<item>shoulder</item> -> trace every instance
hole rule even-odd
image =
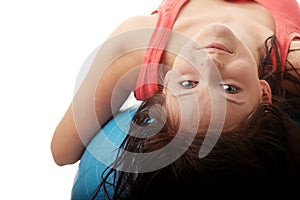
[[[104,76],[106,81],[107,85],[115,85],[116,82],[121,79],[127,82],[121,86],[131,90],[135,85],[135,81],[137,77],[138,71],[138,67],[142,64],[145,51],[147,47],[152,34],[154,28],[156,24],[156,16],[136,16],[127,19],[120,23],[119,25],[101,45],[97,53],[92,65],[94,70],[97,71],[102,70],[108,76]],[[128,78],[121,78],[125,76]],[[129,79],[127,76],[131,76]]]
[[[123,57],[123,59],[129,57],[133,58],[131,53],[137,50],[145,49],[148,45],[156,24],[157,19],[157,15],[151,15],[149,16],[137,16],[131,17],[127,19],[120,23],[118,27],[113,31],[104,43],[106,49],[111,50],[115,55],[119,54],[120,55],[130,55],[132,56],[127,56]],[[123,64],[127,62],[123,62]]]
[[[289,52],[287,58],[286,69],[289,75],[291,75],[295,78],[292,79],[294,80],[293,83],[288,83],[291,81],[287,81],[286,83],[286,87],[287,85],[289,91],[293,93],[299,94],[300,86],[300,39],[296,39],[298,40],[294,40],[291,42]]]
[[[299,61],[300,51],[300,39],[295,39],[297,40],[293,40],[290,45],[290,51],[288,56],[289,60],[293,61],[299,64],[300,60]]]
[[[122,22],[120,24],[114,31],[111,35],[110,37],[112,37],[116,35],[121,33],[138,29],[149,28],[153,28],[156,26],[157,16],[155,13],[154,15],[146,16],[135,16],[128,18]]]
[[[298,73],[300,73],[300,39],[296,39],[298,40],[293,40],[290,45],[290,47],[288,55],[287,60],[289,63],[287,63],[287,69],[291,68],[292,65],[296,71],[297,70]],[[290,66],[289,64],[290,62]]]

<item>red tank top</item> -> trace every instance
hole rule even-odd
[[[158,19],[157,24],[144,57],[143,63],[137,82],[135,92],[135,96],[137,100],[143,100],[152,96],[158,89],[158,70],[162,54],[167,42],[174,23],[179,12],[182,7],[188,0],[164,0],[159,7],[154,13],[158,13]],[[300,9],[298,3],[294,0],[282,1],[284,0],[229,0],[233,2],[255,1],[265,7],[272,15],[276,25],[275,33],[279,44],[279,56],[281,59],[282,66],[276,66],[274,53],[271,54],[274,66],[273,70],[283,71],[284,70],[290,44],[293,39],[298,38],[300,39]]]

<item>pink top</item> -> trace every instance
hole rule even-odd
[[[290,44],[292,40],[298,38],[300,39],[300,9],[299,5],[296,0],[254,0],[259,3],[267,9],[269,10],[273,17],[276,25],[276,29],[275,31],[277,40],[279,44],[279,56],[281,59],[281,66],[276,66],[274,53],[273,51],[272,60],[274,66],[273,71],[277,70],[284,72]]]
[[[158,19],[156,27],[145,54],[142,67],[136,85],[135,96],[137,100],[143,100],[152,96],[158,89],[158,69],[163,51],[168,41],[168,38],[174,23],[179,12],[182,7],[188,0],[164,0],[159,7],[154,13],[158,13]],[[276,66],[274,51],[271,55],[274,66],[273,70],[283,71],[284,70],[290,44],[293,39],[298,38],[300,39],[300,8],[296,0],[290,0],[286,1],[280,0],[229,0],[233,2],[255,1],[269,10],[273,17],[276,25],[276,36],[279,44],[280,52],[279,50],[282,66]]]

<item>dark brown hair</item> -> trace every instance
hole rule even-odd
[[[265,57],[262,57],[260,64],[258,68],[258,72],[259,78],[267,81],[271,87],[273,104],[277,105],[281,109],[291,117],[296,119],[300,119],[300,66],[295,67],[291,61],[287,60],[286,62],[284,71],[281,67],[282,65],[280,57],[280,46],[274,34],[265,41],[265,53]],[[273,69],[274,64],[272,62],[271,55],[275,56],[276,65],[276,69]],[[300,49],[289,50],[289,52],[295,51],[299,51],[300,55]],[[289,87],[293,87],[292,91],[288,89],[286,85],[289,85]]]
[[[295,192],[295,187],[299,187],[300,169],[300,129],[293,123],[292,118],[299,118],[300,108],[300,76],[290,62],[286,62],[294,71],[296,75],[291,75],[290,71],[282,71],[278,52],[279,46],[274,35],[266,40],[265,47],[266,52],[258,69],[259,78],[267,80],[271,87],[273,104],[260,104],[243,122],[241,126],[227,132],[223,132],[212,150],[203,158],[199,158],[198,154],[206,133],[198,133],[183,155],[167,166],[155,171],[144,173],[132,173],[115,170],[122,165],[131,165],[124,159],[127,152],[145,153],[155,151],[169,144],[173,145],[172,151],[167,154],[162,154],[156,159],[168,159],[177,156],[186,145],[191,136],[190,132],[183,134],[179,137],[174,137],[178,129],[178,123],[172,121],[163,109],[158,109],[150,115],[149,111],[152,106],[159,105],[164,108],[165,100],[164,96],[160,90],[152,97],[144,101],[138,109],[132,120],[129,133],[121,145],[122,152],[117,158],[113,165],[107,168],[108,173],[105,172],[104,180],[99,186],[94,196],[101,187],[106,188],[107,184],[114,187],[114,194],[113,199],[154,199],[160,197],[177,197],[182,194],[187,195],[202,195],[206,192],[212,193],[229,190],[234,192],[239,191],[256,193],[263,192],[273,194],[281,192]],[[294,83],[299,92],[291,93],[283,87],[284,80],[290,81]],[[274,72],[270,55],[272,51],[275,56],[277,68]],[[112,174],[114,178],[113,183],[106,181]],[[134,166],[138,170],[138,166]]]
[[[164,197],[173,198],[183,195],[207,195],[213,192],[219,192],[229,190],[236,192],[246,192],[270,194],[276,194],[288,192],[296,192],[300,184],[300,130],[293,123],[288,116],[276,106],[271,104],[261,104],[242,124],[238,129],[222,133],[217,143],[209,154],[203,158],[198,158],[199,150],[205,137],[203,133],[197,134],[192,143],[182,155],[168,166],[151,172],[143,173],[131,173],[114,170],[121,166],[133,164],[126,159],[126,152],[119,155],[116,161],[108,174],[114,174],[115,178],[114,186],[115,191],[114,199],[155,199]],[[149,108],[158,103],[163,103],[163,95],[159,93],[143,102],[132,121],[130,132],[120,147],[129,152],[143,153],[152,152],[160,149],[166,145],[172,145],[172,150],[156,156],[156,160],[165,160],[176,157],[185,149],[192,135],[188,132],[175,137],[177,125],[169,122],[157,133],[157,127],[161,127],[161,122],[164,118],[163,110],[158,110],[156,115],[149,116]],[[141,129],[145,135],[152,135],[149,137],[141,138],[134,137],[141,134]],[[142,161],[153,160],[150,154]],[[140,166],[136,165],[136,171]]]

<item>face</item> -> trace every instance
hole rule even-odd
[[[207,129],[213,122],[218,121],[214,126],[220,126],[220,122],[224,122],[224,129],[230,129],[240,124],[242,120],[250,114],[258,104],[265,100],[270,102],[271,96],[269,85],[264,80],[259,80],[257,71],[258,61],[258,55],[251,51],[259,48],[248,41],[249,45],[238,37],[233,31],[226,26],[218,24],[212,24],[204,29],[195,37],[193,41],[184,46],[177,57],[174,62],[173,69],[168,72],[165,78],[165,87],[164,92],[166,96],[166,107],[171,116],[185,121],[187,126],[191,126],[191,124],[198,124],[200,129]]]

